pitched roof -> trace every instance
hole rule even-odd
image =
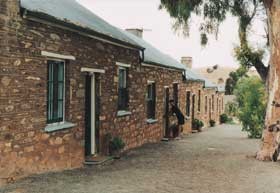
[[[153,46],[152,45],[141,38],[136,36],[136,35],[129,33],[131,32],[123,31],[128,37],[132,39],[140,45],[145,48],[144,55],[144,62],[150,64],[172,68],[183,70],[185,69],[185,66],[173,58],[166,54],[165,54],[158,49]]]
[[[204,82],[204,87],[207,88],[211,89],[215,89],[219,92],[225,92],[225,87],[222,85],[218,85],[214,83],[200,74],[196,72],[195,73],[192,69],[188,69],[187,67],[186,79],[191,80],[199,80]],[[194,78],[188,76],[191,74]]]
[[[21,0],[21,7],[32,13],[39,15],[50,16],[54,19],[64,23],[65,24],[69,24],[85,29],[93,31],[97,34],[99,34],[112,39],[120,41],[120,43],[125,43],[137,47],[140,49],[143,48],[134,41],[125,35],[117,28],[111,25],[90,11],[74,0]]]

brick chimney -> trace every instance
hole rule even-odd
[[[181,63],[185,65],[186,67],[191,69],[193,64],[193,60],[192,57],[182,57],[181,59]]]
[[[143,29],[138,29],[136,28],[132,29],[134,28],[130,29],[126,29],[126,31],[130,33],[135,35],[136,36],[140,38],[143,38]]]

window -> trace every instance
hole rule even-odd
[[[208,109],[208,100],[206,95],[205,97],[205,115],[207,113]]]
[[[62,122],[64,121],[64,92],[65,78],[64,71],[65,65],[63,61],[48,61],[48,77],[47,88],[48,92],[47,103],[47,124]]]
[[[200,113],[201,109],[201,90],[199,90],[198,93],[198,110]]]
[[[174,83],[173,86],[173,97],[175,105],[178,106],[178,83]]]
[[[191,98],[191,92],[189,91],[187,91],[186,96],[186,116],[189,117],[190,115],[190,110],[191,100],[190,102]]]
[[[150,83],[152,84],[148,84],[147,91],[147,118],[150,119],[155,119],[156,117],[156,87],[155,83]]]
[[[128,86],[127,82],[128,72],[127,68],[121,67],[119,67],[118,76],[119,77],[118,82],[118,110],[128,110],[129,95],[128,90]]]

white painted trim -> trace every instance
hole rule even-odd
[[[164,86],[165,89],[170,87],[168,86]]]
[[[41,55],[44,56],[50,57],[52,58],[65,59],[72,60],[76,60],[76,58],[74,56],[68,55],[57,54],[55,53],[45,51],[41,51]]]
[[[152,84],[156,82],[154,81],[152,81],[148,80],[147,82],[148,84]]]
[[[95,129],[95,124],[96,120],[95,117],[96,115],[95,110],[96,112],[95,105],[95,76],[96,75],[92,74],[91,79],[91,153],[92,155],[96,154],[96,149],[95,151],[96,147],[95,134],[96,127]]]
[[[82,67],[81,70],[81,72],[98,73],[105,73],[105,70],[101,69],[97,69],[93,68]]]
[[[121,62],[116,62],[116,65],[121,67],[130,68],[132,66],[130,64],[120,63]]]

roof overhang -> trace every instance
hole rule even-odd
[[[130,49],[139,50],[146,50],[143,47],[126,42],[95,31],[89,28],[77,25],[68,21],[59,19],[50,15],[40,12],[35,11],[31,11],[24,8],[21,8],[21,13],[23,17],[24,18],[28,20],[45,24],[60,28],[64,30],[66,30],[77,33],[84,36],[99,40],[108,43],[118,46]]]
[[[175,68],[177,67],[166,66],[166,65],[153,62],[149,61],[143,61],[141,65],[145,67],[150,67],[159,68],[163,68],[165,69],[178,71],[183,72],[185,71],[185,69]]]

